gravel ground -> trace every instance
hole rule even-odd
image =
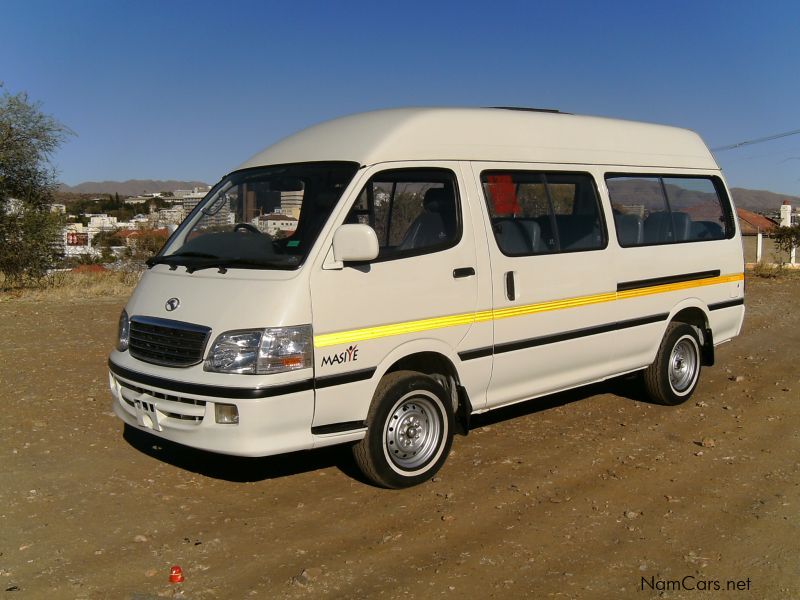
[[[637,382],[629,378],[545,398],[477,418],[468,437],[457,437],[447,464],[433,481],[409,490],[389,491],[371,487],[360,479],[345,447],[262,459],[236,459],[181,448],[125,429],[111,412],[105,364],[124,297],[96,300],[0,300],[0,402],[5,412],[0,423],[0,591],[4,598],[319,598],[442,597],[465,598],[800,598],[800,590],[800,276],[749,280],[747,284],[747,314],[743,336],[718,348],[716,366],[705,369],[694,397],[682,407],[662,407],[643,402]],[[170,566],[181,565],[186,581],[169,583]]]

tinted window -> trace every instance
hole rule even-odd
[[[599,249],[605,247],[605,238],[596,190],[591,176],[584,174],[532,172],[527,171],[489,171],[482,174],[481,179],[494,234],[499,248],[504,254],[514,256]]]
[[[633,246],[724,239],[733,231],[731,223],[722,203],[718,185],[713,179],[700,177],[618,176],[608,176],[606,180],[612,206],[618,239],[621,246]]]
[[[220,267],[230,268],[295,269],[301,265],[343,192],[358,169],[358,164],[332,162],[291,164],[254,168],[235,172],[226,177],[202,200],[185,198],[180,209],[188,215],[162,252],[150,262],[185,266],[189,269]]]
[[[460,237],[460,216],[454,176],[451,171],[440,169],[386,170],[372,177],[362,190],[346,219],[345,223],[363,223],[375,228],[379,243],[379,259],[398,258],[452,247]]]

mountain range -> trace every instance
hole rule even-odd
[[[788,200],[795,209],[800,205],[800,197],[781,194],[763,190],[753,190],[742,188],[731,188],[731,193],[735,204],[737,208],[743,208],[754,212],[768,214],[778,212],[784,201]]]
[[[60,185],[60,191],[83,194],[118,194],[122,196],[132,196],[151,193],[171,191],[207,186],[208,184],[198,181],[159,180],[135,180],[120,181],[84,182],[74,186]],[[756,212],[769,214],[777,211],[784,200],[789,200],[794,207],[800,206],[800,197],[781,194],[763,190],[753,190],[742,188],[732,188],[731,192],[737,208],[742,208]]]
[[[82,194],[118,194],[122,196],[135,196],[141,194],[149,194],[168,191],[173,192],[180,189],[192,189],[196,187],[205,187],[209,184],[198,181],[156,180],[147,180],[133,179],[121,182],[115,181],[88,181],[72,186],[64,184],[59,185],[59,191]]]

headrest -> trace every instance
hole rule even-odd
[[[453,198],[449,191],[444,188],[432,188],[427,190],[424,196],[423,201],[424,208],[429,211],[438,213],[447,212],[452,212],[454,208]]]

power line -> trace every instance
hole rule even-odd
[[[720,152],[738,148],[744,146],[760,143],[777,139],[794,135],[800,134],[800,129],[790,131],[750,140],[744,141],[729,145],[713,148],[710,150],[713,152]]]

